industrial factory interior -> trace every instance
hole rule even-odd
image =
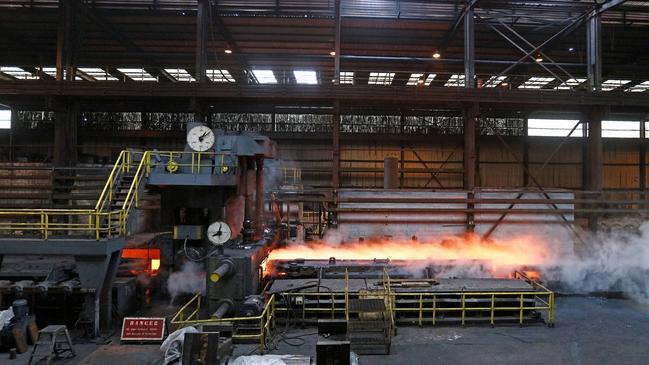
[[[649,1],[593,0],[0,0],[0,365],[160,365],[617,364],[649,365]]]

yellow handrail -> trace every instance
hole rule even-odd
[[[207,152],[203,153],[176,151],[152,151],[138,152],[123,150],[119,155],[113,166],[96,203],[94,209],[59,209],[55,208],[33,209],[21,208],[0,210],[0,217],[40,217],[40,222],[0,222],[0,230],[5,231],[9,230],[38,231],[44,239],[48,239],[50,231],[70,231],[91,233],[98,241],[104,233],[107,237],[127,234],[126,228],[129,214],[133,206],[138,207],[140,185],[150,174],[156,163],[152,164],[152,155],[166,157],[171,159],[191,153],[192,158],[191,169],[192,173],[200,173],[209,167],[221,172],[228,171],[232,167],[237,167],[237,159],[226,161],[225,156],[230,154],[221,153],[220,164],[216,163],[208,165],[201,162],[201,157],[208,156],[214,156],[218,154]],[[111,211],[111,206],[115,185],[124,173],[129,173],[134,166],[135,156],[141,154],[141,157],[124,201],[119,210]],[[80,221],[68,223],[60,223],[51,218],[60,216],[87,216],[87,222]],[[118,217],[117,223],[111,222],[113,217]],[[189,164],[176,164],[180,167]]]
[[[115,179],[119,171],[123,171],[125,156],[129,154],[129,152],[125,150],[120,152],[119,156],[112,169],[101,193],[99,197],[95,207],[95,211],[99,211],[103,210],[106,199],[106,195],[112,195],[112,186]]]
[[[171,320],[171,324],[180,327],[199,324],[221,323],[225,322],[234,324],[235,325],[244,322],[252,322],[259,321],[259,334],[233,334],[232,338],[235,340],[258,340],[260,350],[263,354],[267,347],[267,342],[270,338],[275,324],[275,294],[271,295],[264,309],[260,315],[247,317],[213,318],[199,319],[202,294],[198,293],[181,307]],[[196,307],[188,314],[184,313],[193,307]]]

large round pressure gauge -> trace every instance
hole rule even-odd
[[[230,239],[231,235],[231,230],[228,224],[224,222],[218,221],[211,224],[210,225],[207,230],[207,234],[209,241],[216,245],[222,245]]]
[[[187,143],[191,149],[197,152],[204,152],[210,149],[214,144],[215,140],[215,136],[213,131],[207,126],[199,125],[191,128],[187,134]]]

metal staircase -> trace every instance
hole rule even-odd
[[[49,204],[39,199],[34,200],[41,206],[35,207],[24,201],[15,201],[24,208],[0,208],[0,234],[16,237],[49,239],[57,236],[100,239],[126,235],[129,213],[132,208],[137,207],[139,197],[145,184],[141,184],[146,178],[145,173],[147,169],[144,165],[147,152],[122,151],[107,177],[92,175],[80,177],[80,175],[71,173],[62,174],[62,179],[53,180],[51,184],[39,184],[40,189],[51,187]],[[86,191],[82,194],[75,192],[76,180],[95,182],[93,189]],[[6,194],[8,198],[16,197],[29,198],[40,198],[43,193],[33,195],[21,194],[20,191],[14,195]],[[96,182],[103,179],[103,189],[98,190]],[[79,199],[84,199],[84,204],[72,204]],[[66,194],[61,193],[61,188],[67,188]]]

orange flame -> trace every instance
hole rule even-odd
[[[362,260],[383,259],[413,261],[466,261],[471,260],[488,261],[494,270],[499,272],[513,268],[532,267],[548,262],[551,253],[541,239],[533,236],[521,236],[499,241],[482,241],[478,235],[452,236],[441,239],[432,239],[424,241],[397,239],[375,239],[337,245],[333,245],[320,241],[298,245],[293,245],[276,249],[270,252],[268,261],[277,260],[305,259],[310,260],[324,260],[334,257],[338,260]]]

